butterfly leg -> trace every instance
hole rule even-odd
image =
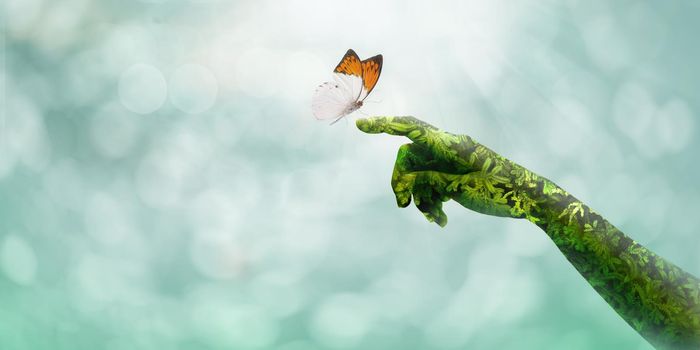
[[[332,121],[329,125],[329,126],[334,124],[336,123],[344,117],[347,115],[341,115],[341,116]]]

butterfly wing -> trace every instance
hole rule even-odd
[[[341,117],[349,113],[357,100],[357,95],[354,91],[361,88],[361,79],[357,77],[350,77],[339,74],[335,74],[335,81],[322,83],[316,90],[312,99],[312,112],[317,119],[328,119]]]
[[[353,49],[349,49],[334,70],[334,73],[340,73],[350,75],[354,75],[362,78],[362,63],[357,55]]]
[[[339,79],[346,81],[346,84],[353,88],[352,92],[356,94],[356,100],[358,100],[362,92],[363,64],[353,49],[349,49],[345,54],[339,63],[333,71],[336,75],[336,80]],[[360,84],[357,84],[357,80],[354,78],[359,78]]]
[[[383,61],[383,55],[377,55],[360,62],[361,63],[363,84],[362,91],[360,95],[360,99],[364,100],[374,88],[378,80],[381,73]]]

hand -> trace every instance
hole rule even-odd
[[[412,196],[416,206],[429,221],[445,226],[448,218],[442,209],[442,202],[452,199],[467,208],[484,214],[516,218],[529,217],[528,211],[536,203],[525,194],[525,189],[533,187],[537,176],[476,142],[466,135],[455,135],[440,130],[429,124],[412,117],[374,117],[355,121],[357,126],[363,132],[372,134],[383,133],[408,137],[413,143],[404,144],[399,149],[391,181],[392,188],[395,194],[398,206],[406,207],[410,204]]]

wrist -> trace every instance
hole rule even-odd
[[[538,224],[556,221],[566,216],[565,220],[569,222],[569,218],[566,214],[575,203],[580,203],[577,199],[553,182],[530,171],[516,164],[513,171],[511,172],[515,178],[517,191],[529,204],[525,213],[525,217],[534,223]]]

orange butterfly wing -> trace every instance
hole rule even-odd
[[[376,84],[380,76],[383,62],[383,55],[378,55],[367,59],[361,62],[362,68],[362,75],[364,88],[366,92],[365,98],[372,91]]]
[[[362,78],[363,74],[363,66],[357,54],[351,49],[349,49],[334,70],[334,73],[339,73],[356,76]]]

